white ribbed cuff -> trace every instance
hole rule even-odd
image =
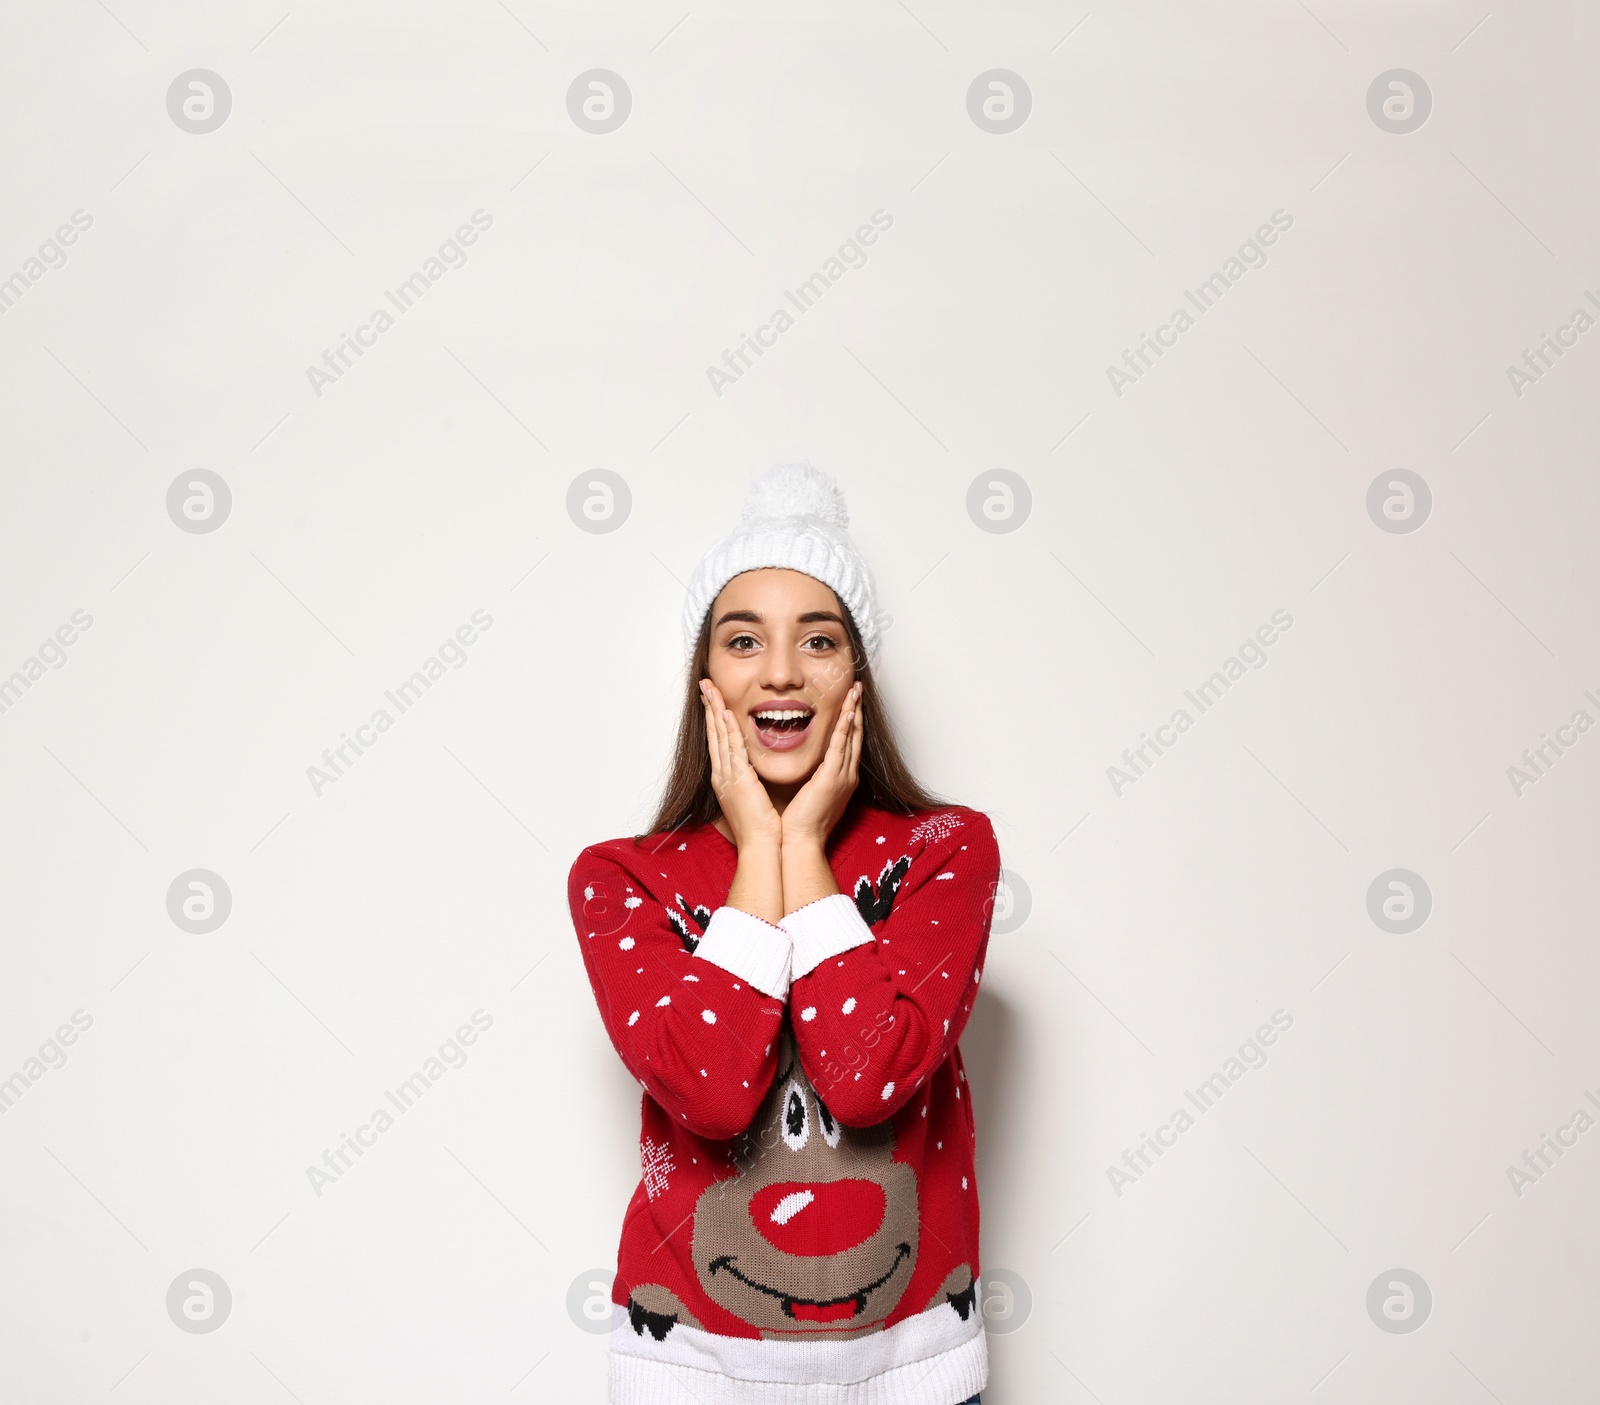
[[[693,954],[743,979],[762,993],[780,999],[786,998],[790,982],[791,940],[786,930],[736,908],[724,905],[714,912]]]
[[[793,939],[793,955],[790,973],[791,981],[807,974],[824,960],[875,939],[852,898],[842,893],[836,893],[812,902],[783,917],[781,925]]]

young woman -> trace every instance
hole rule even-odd
[[[950,1405],[975,1401],[988,1375],[979,1290],[979,1221],[971,1099],[957,1042],[977,997],[1000,858],[984,815],[938,802],[917,784],[899,753],[870,670],[879,642],[872,578],[847,535],[844,501],[828,476],[803,463],[774,467],[752,489],[741,526],[706,554],[690,586],[684,620],[691,667],[672,771],[650,833],[587,847],[570,870],[569,896],[580,947],[608,1036],[642,1088],[641,1181],[623,1218],[609,1352],[612,1405]]]

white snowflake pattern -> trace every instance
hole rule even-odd
[[[961,818],[947,811],[931,815],[911,830],[910,842],[914,843],[921,839],[927,839],[933,842],[942,842],[946,836],[963,826]]]
[[[652,1200],[668,1188],[668,1174],[675,1168],[669,1144],[655,1142],[647,1136],[641,1140],[641,1154],[644,1182],[648,1198]]]

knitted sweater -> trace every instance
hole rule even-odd
[[[714,826],[590,846],[570,869],[569,900],[586,969],[610,1040],[642,1088],[641,1179],[622,1220],[609,1355],[612,1405],[947,1405],[968,1399],[986,1384],[987,1360],[979,1298],[979,1220],[971,1097],[957,1043],[977,995],[1000,859],[987,817],[960,807],[902,817],[854,803],[830,838],[826,854],[840,890],[771,923],[726,905],[738,851]]]

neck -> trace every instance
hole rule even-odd
[[[804,782],[797,782],[780,784],[763,781],[764,785],[775,810],[781,816]]]

